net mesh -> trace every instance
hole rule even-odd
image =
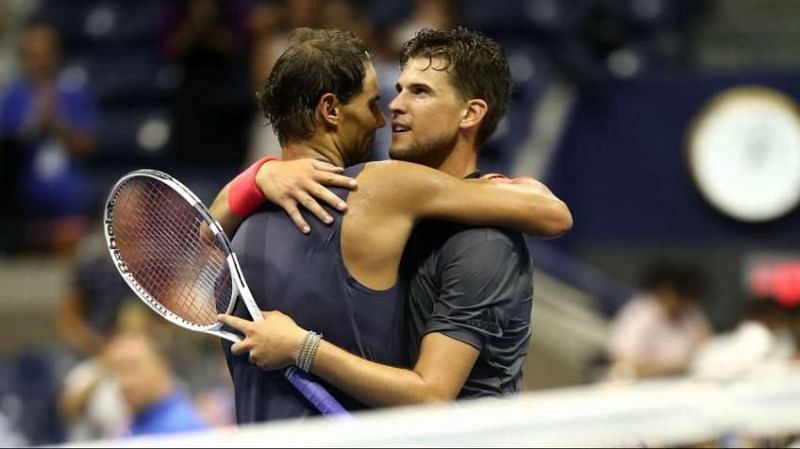
[[[179,194],[163,182],[149,177],[141,176],[131,178],[118,188],[110,224],[119,256],[129,272],[129,276],[150,298],[145,297],[163,313],[165,309],[191,325],[208,326],[216,323],[216,315],[228,310],[232,292],[232,280],[222,243],[208,232],[208,225],[202,214]]]

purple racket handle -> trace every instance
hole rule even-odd
[[[326,416],[345,417],[350,417],[349,412],[323,387],[318,383],[310,378],[307,374],[293,367],[288,367],[283,372],[288,381],[310,401],[317,409],[321,413]]]

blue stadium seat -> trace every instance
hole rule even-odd
[[[90,87],[104,107],[122,104],[133,106],[162,102],[166,99],[172,86],[169,67],[160,64],[154,51],[148,47],[132,47],[121,53],[108,51],[102,52],[96,52],[74,58],[75,63],[85,68],[88,74]]]
[[[576,29],[582,22],[592,3],[592,0],[534,0],[500,1],[492,2],[489,8],[484,0],[466,0],[461,3],[462,20],[466,25],[483,31],[494,36],[499,36],[503,34],[512,34],[533,36],[557,34]]]
[[[52,0],[43,0],[37,12],[37,17],[52,23],[56,26],[68,48],[77,48],[95,44],[100,45],[111,43],[131,43],[154,42],[162,6],[157,0],[139,0],[135,1],[115,0],[72,0],[68,1]]]
[[[166,156],[170,130],[170,121],[168,112],[161,108],[145,107],[136,107],[106,108],[100,121],[98,141],[98,151],[92,160],[95,165],[137,164],[147,164],[151,165],[163,161]]]

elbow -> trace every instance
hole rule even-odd
[[[415,402],[428,405],[444,403],[454,401],[457,397],[458,390],[453,391],[453,389],[444,388],[430,385],[420,391]]]
[[[570,230],[573,225],[573,219],[570,211],[566,204],[559,200],[555,200],[549,211],[547,219],[543,222],[540,221],[540,226],[535,230],[534,235],[547,239],[553,239],[561,236]]]
[[[565,203],[559,201],[558,209],[551,229],[551,234],[547,237],[552,238],[559,237],[569,231],[573,225],[573,218],[569,209]]]
[[[420,404],[427,405],[440,404],[448,402],[455,400],[455,397],[439,392],[429,392],[424,394],[419,397],[417,402]]]

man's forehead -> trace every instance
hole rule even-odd
[[[431,58],[426,56],[410,58],[402,68],[399,80],[408,82],[417,81],[425,81],[429,83],[444,82],[448,81],[447,63],[444,59],[436,57]]]
[[[371,93],[375,93],[379,92],[380,88],[379,80],[375,69],[372,63],[368,63],[366,67],[365,75],[364,80],[364,91],[368,91]]]

